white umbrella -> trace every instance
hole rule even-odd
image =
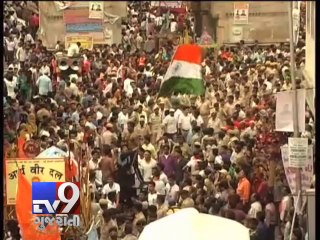
[[[250,240],[249,229],[237,222],[232,220],[207,214],[202,214],[193,208],[186,208],[188,209],[183,209],[174,214],[168,216],[151,223],[145,227],[138,240],[209,240],[215,239],[220,240]]]
[[[36,158],[62,158],[68,155],[67,154],[67,153],[59,148],[58,148],[54,146],[51,147],[41,152]]]

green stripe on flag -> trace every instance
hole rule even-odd
[[[173,93],[177,93],[191,95],[195,95],[199,96],[205,94],[205,88],[203,80],[201,79],[190,78],[172,77],[163,83],[159,92],[159,97],[164,96],[169,96],[173,94]]]

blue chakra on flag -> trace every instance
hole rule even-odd
[[[181,63],[176,63],[176,65],[175,65],[173,70],[175,74],[177,72],[178,72],[181,67]]]

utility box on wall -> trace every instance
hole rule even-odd
[[[239,26],[233,26],[232,29],[230,38],[231,42],[240,42],[243,38],[243,27]]]

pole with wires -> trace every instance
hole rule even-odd
[[[293,12],[293,3],[294,2],[290,1],[288,2],[289,6],[288,12],[289,18],[289,23],[290,45],[290,65],[291,77],[293,96],[293,123],[294,137],[298,138],[299,136],[299,128],[298,103],[298,99],[296,86],[295,71],[295,53],[294,46],[295,48],[294,39],[293,18],[292,14]],[[296,168],[296,193],[293,194],[299,195],[301,191],[301,170],[300,168]],[[295,211],[300,211],[301,207],[301,198],[298,198]]]

